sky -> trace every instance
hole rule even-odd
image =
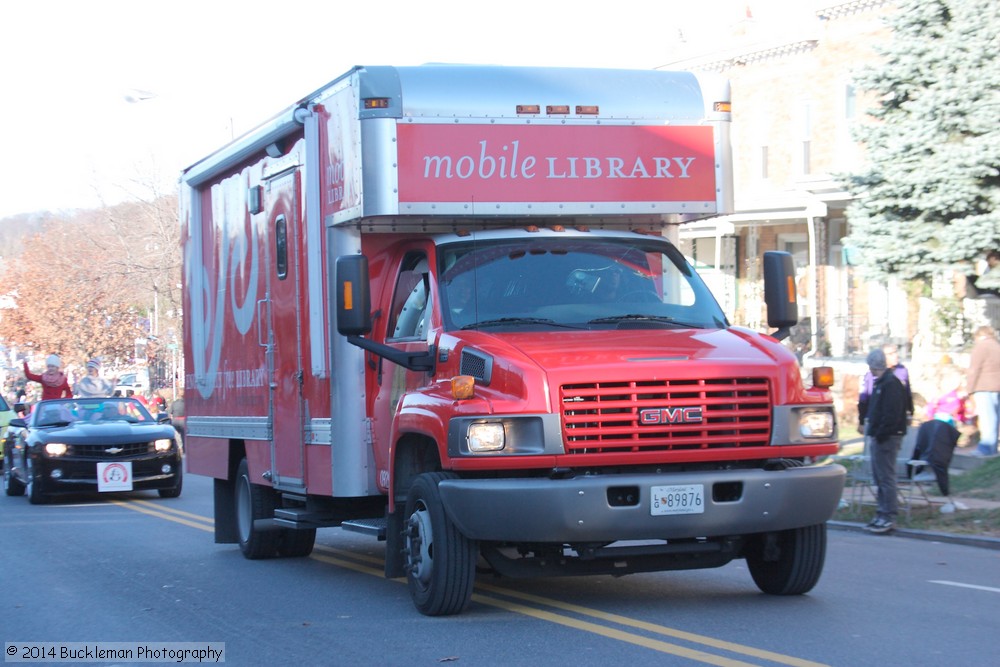
[[[524,0],[490,3],[473,0],[355,0],[307,0],[296,2],[249,0],[0,0],[0,143],[9,153],[0,163],[0,218],[33,211],[93,208],[174,191],[180,171],[356,65],[413,65],[432,63],[649,68],[701,52],[751,11],[755,21],[773,20],[812,4],[812,0],[615,0],[606,3]]]

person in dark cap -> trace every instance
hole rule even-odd
[[[868,407],[866,434],[870,437],[872,470],[877,492],[877,512],[875,518],[864,528],[869,532],[881,534],[893,531],[898,509],[896,462],[908,424],[906,395],[904,386],[895,374],[887,371],[886,355],[880,348],[870,352],[867,358],[869,369],[875,379]]]

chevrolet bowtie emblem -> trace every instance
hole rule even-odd
[[[115,455],[121,453],[124,449],[120,447],[110,447],[105,449],[105,452],[109,454]]]

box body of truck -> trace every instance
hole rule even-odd
[[[843,488],[843,468],[813,463],[838,449],[829,379],[805,387],[795,357],[773,337],[729,325],[708,289],[670,241],[679,223],[732,211],[729,86],[680,72],[451,66],[357,67],[182,173],[181,202],[185,268],[186,443],[189,472],[215,477],[216,541],[237,542],[249,558],[308,555],[318,528],[338,526],[386,539],[386,574],[407,576],[416,606],[426,614],[458,613],[469,602],[478,557],[505,576],[644,571],[716,566],[745,557],[760,588],[779,595],[807,592],[821,575],[826,525]],[[777,327],[793,324],[795,303],[788,257],[773,256],[768,297]]]

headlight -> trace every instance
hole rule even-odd
[[[503,423],[471,423],[468,428],[467,437],[469,451],[474,453],[491,452],[503,450],[505,446],[505,431]]]
[[[778,446],[790,446],[833,441],[838,438],[837,418],[832,405],[779,405],[774,407],[774,419],[770,444]]]
[[[830,438],[834,435],[835,422],[833,412],[826,410],[820,411],[803,411],[800,415],[799,431],[801,436],[805,438]]]
[[[160,452],[165,452],[170,450],[173,444],[173,439],[159,439],[154,442],[155,451]]]
[[[67,445],[62,443],[47,443],[44,448],[46,455],[53,457],[56,457],[64,455],[68,449]]]

